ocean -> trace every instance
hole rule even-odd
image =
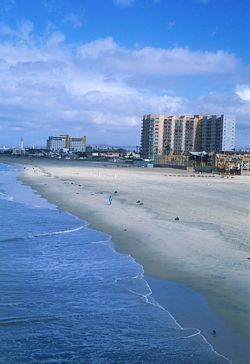
[[[217,353],[196,328],[183,328],[167,310],[154,299],[151,289],[144,276],[143,267],[134,261],[133,257],[116,252],[111,237],[102,232],[91,229],[86,222],[68,213],[61,211],[33,192],[30,187],[22,185],[16,178],[20,171],[19,167],[0,163],[0,358],[0,363],[6,364],[17,363],[88,363],[105,364],[134,363],[201,364],[230,363],[230,360]]]

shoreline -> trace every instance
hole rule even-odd
[[[84,181],[85,187],[85,191],[75,192],[79,190],[80,176],[77,181],[71,182],[65,180],[65,173],[69,175],[69,171],[64,171],[64,175],[58,176],[59,173],[52,175],[52,169],[57,168],[56,172],[62,169],[68,169],[69,165],[52,165],[35,161],[30,162],[26,161],[32,166],[27,166],[23,174],[20,179],[24,184],[28,184],[38,193],[54,204],[60,209],[70,212],[84,220],[88,221],[93,228],[107,233],[111,235],[117,251],[131,255],[137,262],[143,266],[145,273],[145,277],[149,276],[153,277],[151,281],[153,293],[156,299],[157,286],[166,287],[161,280],[174,281],[179,287],[183,284],[187,287],[192,287],[193,290],[202,294],[209,303],[214,311],[214,308],[209,299],[212,297],[207,296],[195,286],[188,283],[192,281],[194,272],[185,271],[186,276],[184,277],[182,272],[173,271],[173,265],[162,270],[162,264],[166,265],[166,256],[160,257],[162,246],[160,248],[156,257],[150,261],[150,254],[142,254],[141,248],[141,244],[135,245],[135,242],[141,243],[145,237],[144,233],[138,231],[133,221],[128,221],[128,216],[133,216],[134,209],[135,207],[123,200],[119,190],[117,196],[113,195],[113,202],[112,206],[108,206],[106,199],[109,191],[100,191],[96,190],[98,186],[86,186],[86,181]],[[243,337],[242,342],[239,334],[234,330],[221,322],[220,325],[220,334],[232,336],[227,338],[229,342],[234,343],[235,350],[228,350],[234,352],[236,356],[240,355],[240,351],[244,350],[244,343],[248,343]],[[115,213],[119,213],[119,223],[120,227],[111,225],[103,215],[103,210],[112,209],[119,204],[115,209]],[[148,211],[146,207],[136,206],[137,210],[139,209],[139,219],[141,222],[145,219],[149,221],[148,215],[150,215],[150,219],[156,222],[157,218],[156,212]],[[220,338],[212,341],[215,350],[227,356],[225,352],[228,349]],[[105,176],[99,175],[108,169],[99,166],[89,167],[95,169],[94,176],[105,180]],[[178,260],[183,258],[178,256],[176,251],[171,251],[173,260],[176,253],[175,261],[179,269]],[[69,180],[72,181],[77,178],[72,175],[72,170],[77,171],[78,166],[71,170]],[[206,326],[206,330],[202,329],[202,334],[207,334],[212,331]],[[23,164],[15,160],[8,160],[7,163]],[[149,236],[152,242],[156,237],[160,238],[162,230],[158,236]],[[214,317],[214,322],[218,322],[218,310]],[[62,197],[59,189],[63,189],[65,196]],[[211,313],[206,317],[210,319],[210,324],[213,313]],[[217,239],[218,232],[212,230],[212,235],[215,234]],[[160,263],[160,267],[155,266],[156,261]],[[83,195],[83,199],[79,199],[79,194]],[[128,245],[128,241],[134,241],[134,243]],[[191,311],[195,312],[197,308],[193,307]],[[144,245],[145,250],[149,248],[148,245]],[[97,208],[102,206],[101,213]],[[173,221],[167,221],[168,224],[173,224]],[[141,171],[142,179],[145,171]],[[223,316],[222,314],[223,321],[228,322]],[[172,234],[171,228],[167,232]],[[210,336],[206,338],[211,342]],[[116,186],[122,183],[120,180]],[[136,216],[136,222],[138,222],[138,216]],[[122,206],[123,212],[119,211]],[[46,183],[49,181],[53,181],[53,183]],[[111,217],[115,218],[112,212]],[[81,166],[80,168],[90,168]],[[101,172],[96,170],[101,168]],[[92,179],[88,179],[89,184]],[[173,239],[178,239],[175,235]],[[157,253],[154,248],[153,253]],[[71,201],[69,204],[66,199]],[[162,170],[160,174],[165,173]],[[114,182],[111,187],[115,186]],[[203,323],[205,327],[207,323]],[[125,174],[129,171],[124,171]],[[182,296],[184,295],[185,287]]]
[[[217,354],[232,361],[233,364],[244,364],[249,363],[249,356],[250,352],[248,348],[249,342],[241,337],[236,331],[223,322],[209,306],[204,297],[192,289],[180,283],[153,278],[154,277],[144,276],[150,287],[154,298],[160,305],[166,309],[183,328],[195,328],[200,330],[201,334]],[[213,336],[211,328],[216,328],[216,336]]]

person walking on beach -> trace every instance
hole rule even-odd
[[[110,194],[109,199],[109,205],[113,204],[112,203],[112,196]]]

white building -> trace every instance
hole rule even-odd
[[[12,149],[12,154],[15,155],[25,155],[24,141],[23,138],[20,138],[19,145],[20,146]]]
[[[222,143],[222,151],[233,151],[235,148],[235,119],[231,117],[224,115],[223,120],[223,124]]]
[[[50,136],[47,141],[47,149],[51,151],[58,152],[62,151],[62,150],[66,151],[79,152],[85,152],[86,150],[86,136],[78,138],[72,137],[68,135],[62,135],[58,136]]]
[[[24,141],[22,137],[20,140],[20,144],[18,145],[20,145],[20,149],[24,149]]]
[[[59,136],[49,136],[48,140],[47,141],[47,149],[51,151],[58,151],[58,152],[67,147],[65,146],[68,145],[69,145],[69,136],[67,135],[63,135]]]
[[[86,152],[86,136],[78,138],[74,137],[70,138],[69,147],[70,151],[82,152]]]

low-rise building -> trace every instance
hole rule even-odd
[[[222,154],[216,154],[215,157],[215,166],[218,171],[222,173],[230,173],[244,175],[250,175],[250,154],[248,153],[224,153]]]

